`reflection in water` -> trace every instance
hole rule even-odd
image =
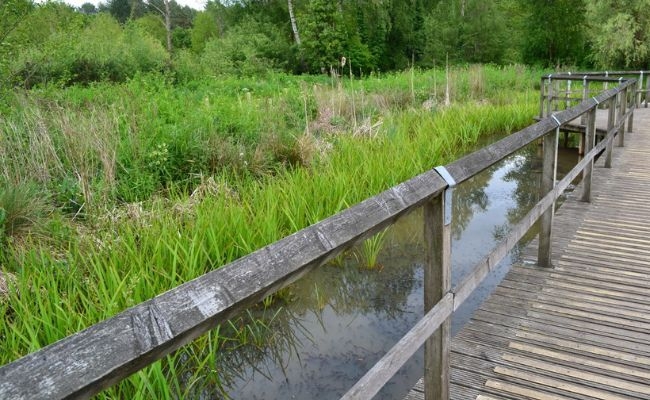
[[[291,287],[296,300],[284,305],[277,313],[274,323],[280,333],[291,339],[279,342],[275,351],[266,346],[247,347],[245,356],[237,355],[237,351],[220,355],[223,360],[239,360],[228,364],[237,370],[224,381],[224,389],[228,396],[237,399],[338,399],[402,336],[422,317],[423,292],[422,285],[423,275],[422,212],[418,211],[403,218],[388,230],[380,257],[381,269],[370,270],[360,267],[352,251],[335,263],[316,269]],[[454,189],[452,257],[453,265],[452,284],[456,284],[479,261],[494,248],[498,241],[537,201],[541,164],[538,146],[533,144]],[[484,283],[453,316],[452,331],[456,333],[506,273],[514,255],[510,255],[490,274]],[[380,393],[377,398],[401,398],[422,374],[422,355],[420,350]],[[560,153],[560,175],[575,164],[578,156]],[[213,391],[203,398],[218,397]]]

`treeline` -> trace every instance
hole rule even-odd
[[[298,73],[336,72],[355,75],[402,69],[410,66],[427,67],[448,63],[514,63],[583,68],[647,68],[649,63],[650,0],[438,0],[250,0],[208,1],[204,12],[182,7],[173,0],[110,0],[98,7],[87,3],[76,9],[61,3],[36,4],[29,0],[1,0],[0,5],[0,72],[6,83],[27,87],[46,82],[65,84],[103,80],[121,81],[139,72],[166,71],[184,82],[198,77],[224,74],[253,75],[275,70]]]

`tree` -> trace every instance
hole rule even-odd
[[[92,15],[98,13],[98,10],[96,6],[92,3],[90,3],[86,2],[79,7],[79,11],[84,14],[88,15]]]
[[[648,43],[650,39],[650,0],[620,0],[616,1],[606,0],[589,1],[586,9],[587,19],[591,21],[590,32],[590,41],[593,47],[591,58],[594,62],[603,68],[647,68],[650,64],[650,49]]]
[[[0,47],[4,44],[6,39],[25,17],[28,14],[32,11],[33,7],[31,1],[25,0],[2,0],[0,3]]]
[[[524,34],[526,39],[524,45],[524,61],[530,63],[540,63],[547,66],[555,66],[567,64],[577,65],[583,63],[586,57],[585,20],[585,0],[526,0],[526,5],[530,12],[527,18]]]
[[[149,0],[148,6],[157,12],[163,17],[164,21],[164,25],[166,32],[166,46],[167,50],[171,55],[172,51],[172,28],[171,17],[172,19],[171,11],[170,2],[174,0]]]
[[[344,54],[343,53],[346,36],[345,28],[340,10],[336,2],[328,0],[311,0],[308,6],[306,15],[303,17],[304,25],[303,33],[304,33],[303,47],[306,61],[313,72],[327,70],[331,67],[338,65],[339,61]]]
[[[296,45],[300,46],[301,45],[301,41],[299,31],[297,25],[295,16],[294,11],[293,4],[292,0],[287,0],[288,12],[290,17],[290,21],[293,35]]]
[[[109,12],[119,23],[124,24],[129,18],[131,14],[131,5],[129,0],[109,0],[107,7]]]
[[[221,31],[217,22],[212,12],[209,10],[197,14],[194,20],[194,25],[191,32],[191,48],[197,54],[202,52],[205,47],[205,44],[212,38],[221,36]]]

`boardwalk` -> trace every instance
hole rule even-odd
[[[635,132],[626,134],[626,147],[614,149],[613,169],[604,169],[602,160],[595,165],[592,203],[577,202],[578,193],[571,195],[558,212],[554,221],[553,254],[554,269],[542,269],[532,266],[530,261],[513,267],[505,279],[452,342],[451,399],[525,399],[650,399],[650,109],[639,109],[635,115]],[[423,399],[421,381],[406,399]],[[528,250],[533,261],[535,251],[533,243]]]

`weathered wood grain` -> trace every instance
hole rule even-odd
[[[444,217],[447,207],[446,201],[451,200],[451,196],[442,195],[435,198],[424,206],[424,230],[425,252],[424,283],[424,311],[429,312],[443,297],[449,293],[451,284],[451,220]],[[449,361],[451,332],[451,322],[448,317],[441,325],[439,329],[426,339],[424,346],[425,359],[424,364],[425,399],[449,400]],[[452,313],[453,309],[453,294],[452,296]]]

